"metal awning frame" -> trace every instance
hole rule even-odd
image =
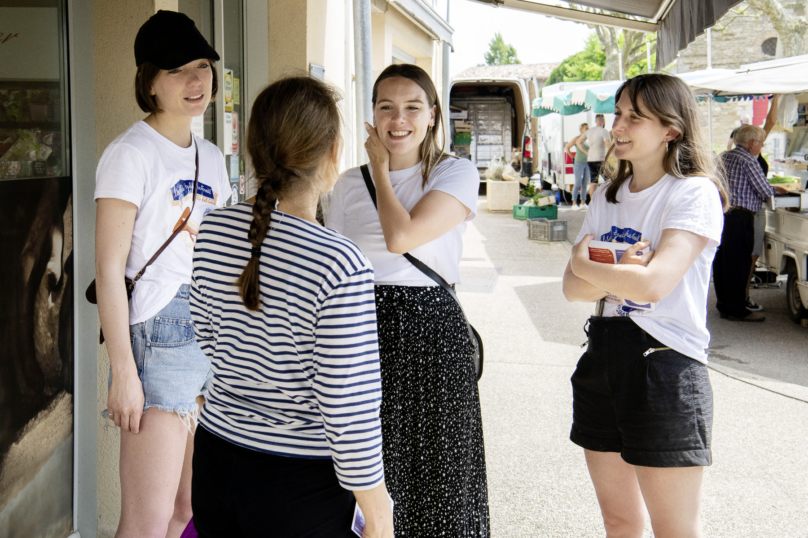
[[[672,5],[673,0],[665,0],[654,18],[648,21],[624,18],[612,15],[588,12],[567,7],[555,6],[523,0],[474,0],[481,3],[522,11],[526,11],[580,23],[606,26],[649,33],[655,33],[661,29],[660,22]]]

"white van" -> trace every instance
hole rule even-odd
[[[454,108],[454,120],[450,115],[451,131],[451,142],[455,140],[455,121],[471,124],[470,160],[483,172],[491,160],[503,158],[509,163],[514,147],[523,152],[523,175],[531,175],[533,149],[530,134],[530,100],[527,84],[523,79],[490,77],[482,79],[476,78],[463,78],[453,80],[450,87],[450,106]],[[525,152],[526,145],[530,150]],[[455,150],[453,142],[451,150]]]

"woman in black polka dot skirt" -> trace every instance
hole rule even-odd
[[[355,242],[374,265],[382,389],[381,419],[385,482],[394,501],[394,523],[396,538],[490,537],[485,459],[481,415],[471,343],[463,312],[451,295],[411,264],[402,254],[409,252],[453,285],[459,281],[459,264],[462,254],[462,236],[468,223],[476,214],[480,173],[469,161],[448,156],[437,143],[441,114],[436,90],[429,76],[419,67],[405,64],[389,66],[378,78],[373,88],[374,126],[367,125],[369,138],[366,144],[378,206],[377,212],[358,167],[344,172],[331,194],[326,224]]]

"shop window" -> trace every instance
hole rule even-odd
[[[762,52],[767,56],[773,57],[776,55],[776,51],[778,38],[776,37],[766,39],[762,44],[761,47]]]
[[[58,177],[68,175],[70,167],[69,159],[65,78],[63,17],[62,2],[58,0],[31,2],[21,0],[0,2],[0,91],[0,180],[7,179]]]
[[[219,91],[216,102],[211,104],[205,114],[194,122],[192,129],[198,136],[202,136],[217,145],[224,155],[230,180],[231,196],[226,205],[238,203],[246,198],[246,176],[244,156],[244,137],[246,130],[246,120],[244,52],[244,8],[242,0],[178,0],[178,10],[191,18],[205,37],[214,47],[221,57],[217,67],[219,78]]]

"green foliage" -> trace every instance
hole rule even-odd
[[[537,194],[537,190],[533,184],[529,182],[527,185],[522,187],[520,191],[520,196],[525,197],[533,198]]]
[[[600,41],[595,33],[591,33],[586,41],[584,50],[567,58],[556,68],[552,72],[546,83],[547,86],[560,82],[591,81],[597,81],[602,80],[602,74],[606,59],[606,56],[602,49]]]
[[[587,38],[584,50],[565,59],[551,74],[546,83],[547,86],[560,82],[593,81],[601,81],[606,63],[606,55],[603,50],[601,41],[594,32]],[[644,57],[629,67],[624,76],[628,78],[647,72],[647,61]],[[622,31],[618,36],[618,41],[621,48],[624,42]],[[652,66],[655,62],[655,51],[652,55]]]
[[[484,54],[484,58],[487,65],[497,65],[520,64],[523,63],[518,59],[516,49],[511,45],[507,45],[499,32],[497,32],[489,44],[489,52]]]

